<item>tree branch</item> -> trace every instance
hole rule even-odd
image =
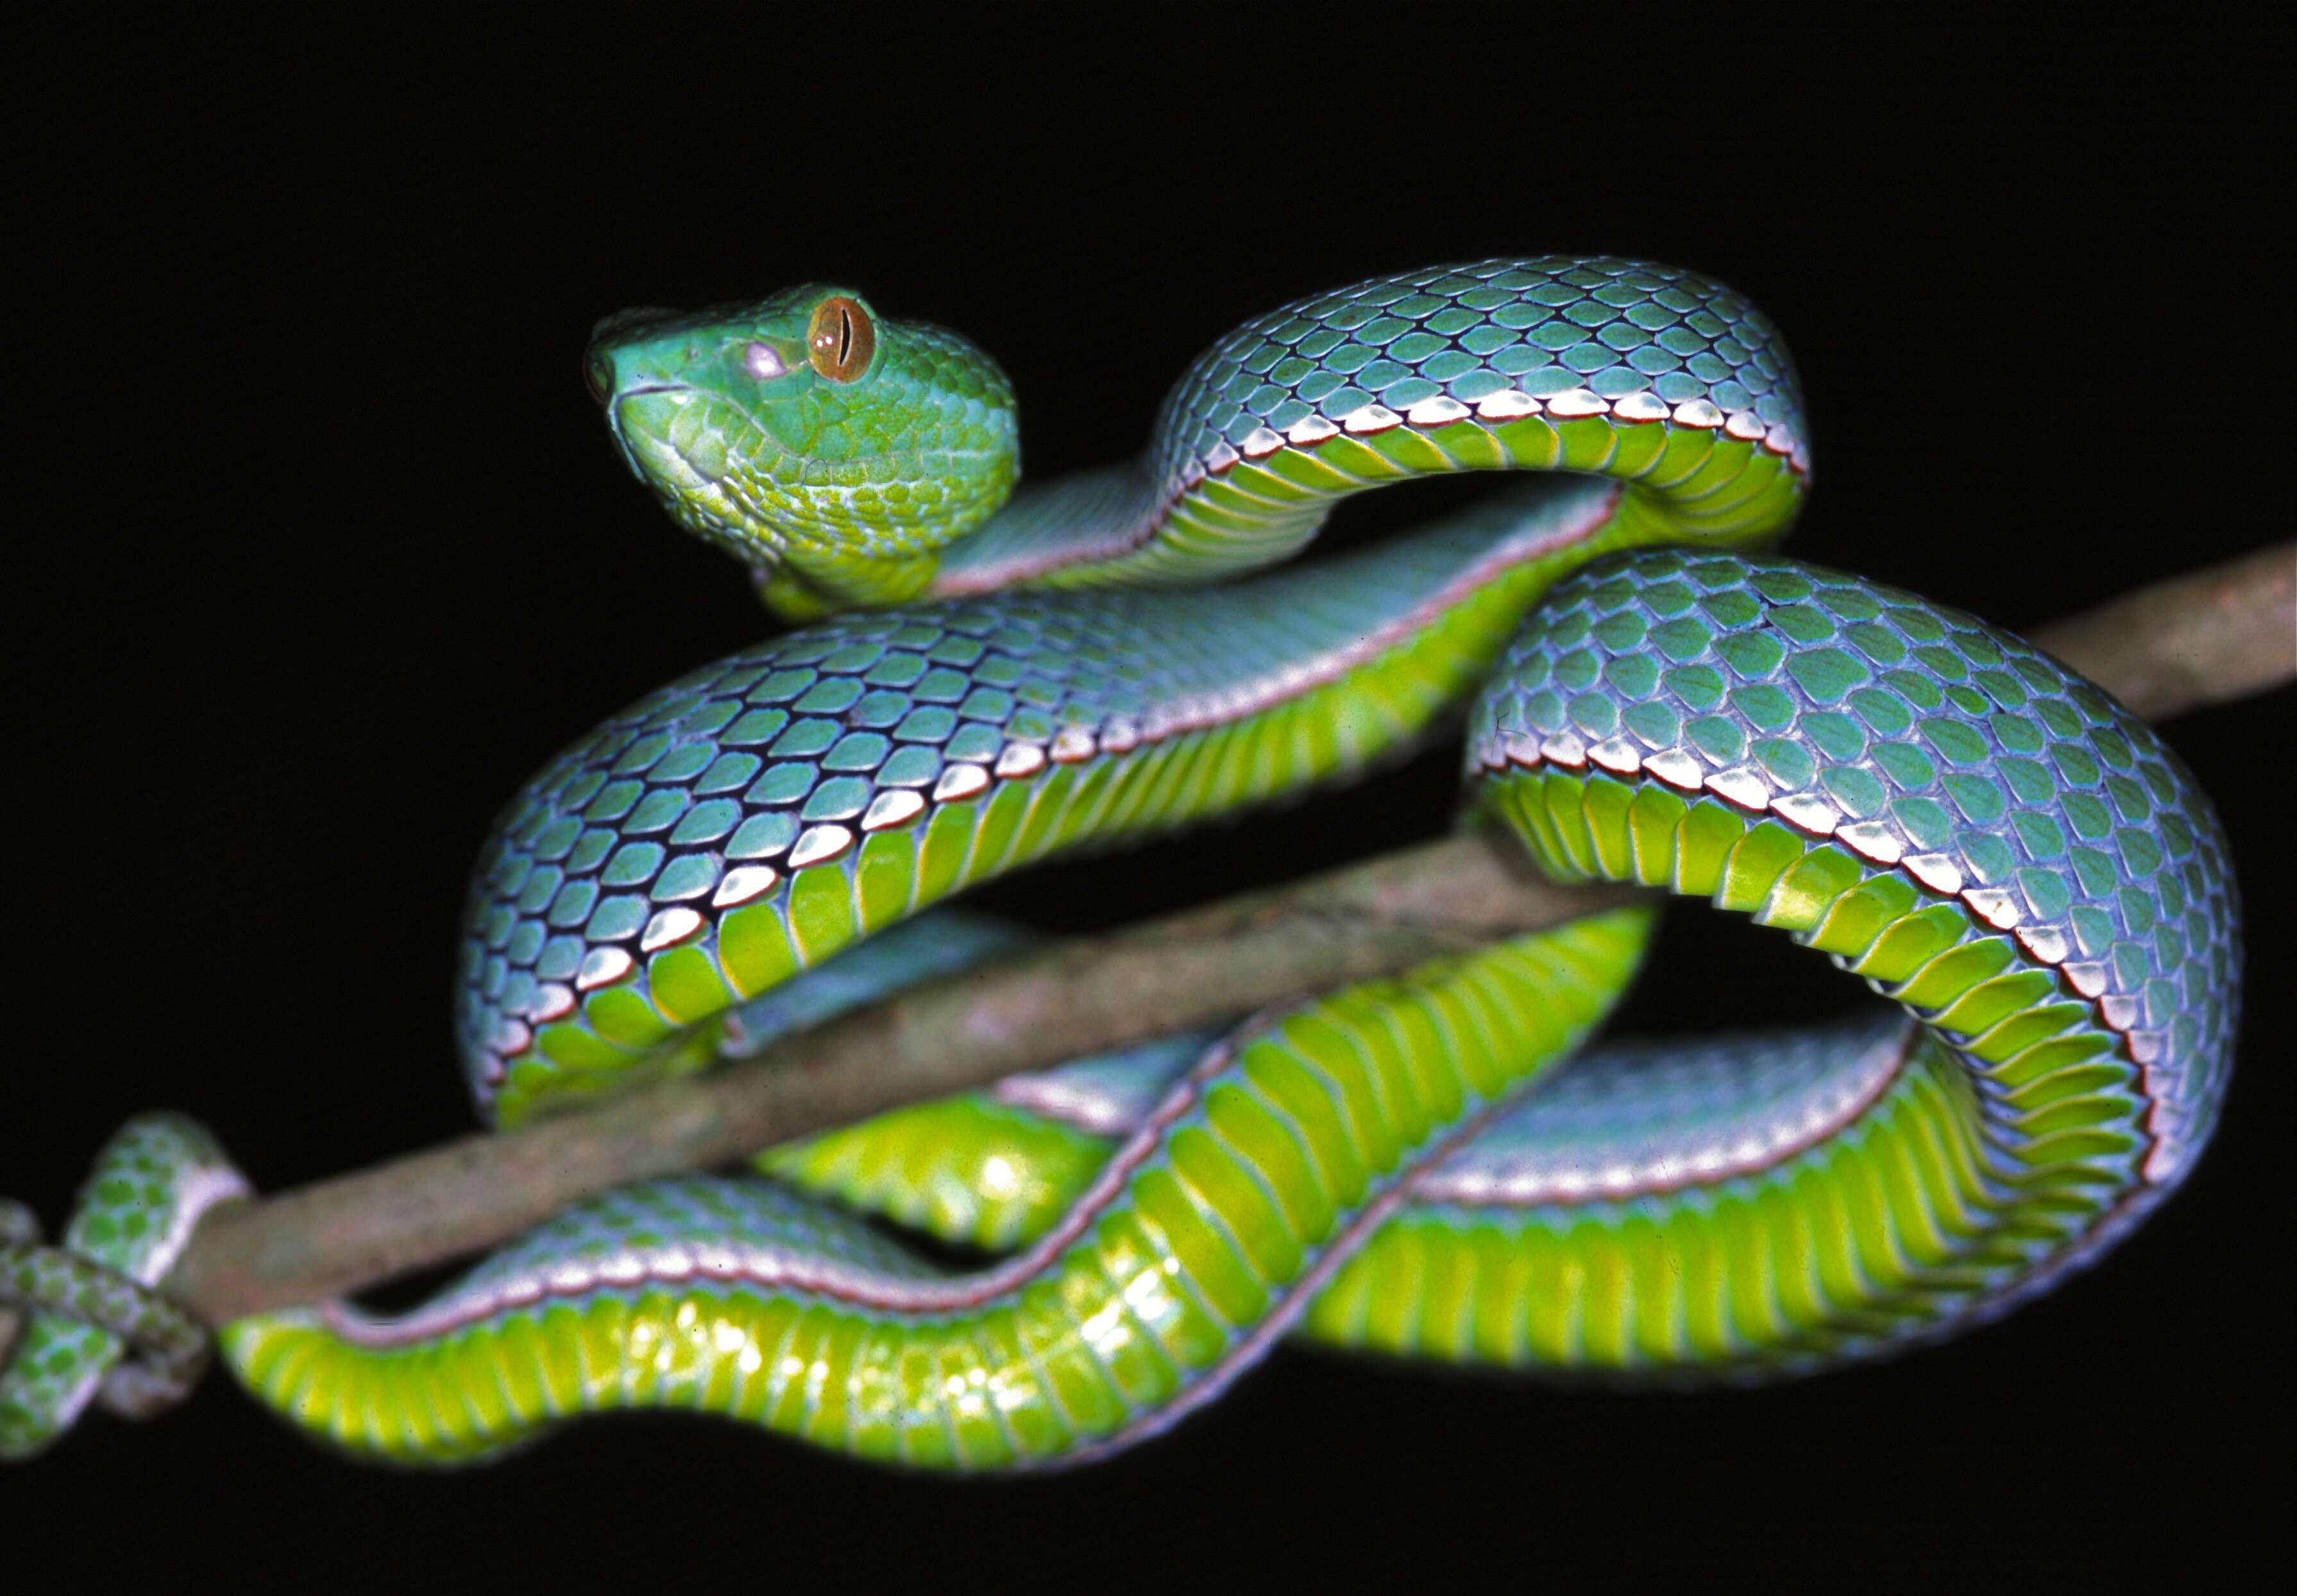
[[[1062,941],[920,985],[770,1045],[754,1057],[712,1074],[662,1083],[594,1109],[498,1134],[476,1134],[383,1165],[210,1213],[162,1287],[210,1325],[358,1288],[501,1241],[574,1200],[634,1180],[727,1164],[765,1147],[1078,1056],[1232,1017],[1331,987],[1402,972],[1438,955],[1551,925],[1634,898],[1625,888],[1565,889],[1539,880],[1514,851],[1467,835],[1410,848],[1288,885],[1178,914],[1110,935]],[[2034,640],[2151,719],[2241,695],[2297,677],[2297,543],[2143,589],[2035,634]]]
[[[2297,677],[2297,542],[2291,542],[2145,588],[2042,629],[2032,639],[2077,671],[2104,687],[2135,712],[2152,720],[2260,692]]]

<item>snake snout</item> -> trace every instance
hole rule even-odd
[[[686,392],[693,387],[685,372],[671,361],[648,358],[649,350],[596,343],[585,357],[584,381],[592,399],[606,410],[611,423],[619,403],[644,396],[666,392]]]
[[[593,400],[603,407],[609,405],[613,396],[614,376],[614,364],[611,353],[606,350],[594,346],[585,356],[584,376],[586,386]]]

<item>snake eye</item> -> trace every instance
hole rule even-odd
[[[821,376],[841,383],[851,382],[867,373],[874,350],[875,329],[868,312],[852,299],[840,295],[824,299],[813,310],[807,335],[809,362]]]

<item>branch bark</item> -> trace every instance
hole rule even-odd
[[[499,1242],[571,1202],[630,1181],[730,1163],[765,1147],[1083,1054],[1204,1025],[1336,986],[1402,972],[1440,954],[1552,925],[1632,899],[1626,888],[1565,889],[1541,880],[1510,850],[1466,835],[1409,848],[1300,882],[1184,912],[1107,936],[1065,940],[925,984],[774,1043],[752,1059],[714,1074],[663,1083],[586,1112],[498,1134],[472,1135],[382,1165],[210,1213],[162,1288],[208,1324],[340,1294]],[[2146,588],[2034,634],[2033,640],[2153,720],[2297,679],[2297,542]]]
[[[2290,542],[2140,589],[2037,633],[2033,640],[2151,720],[2248,695],[2297,677],[2297,542]]]

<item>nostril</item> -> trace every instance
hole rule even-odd
[[[613,391],[613,365],[611,356],[602,350],[593,350],[585,359],[585,382],[593,400],[604,407],[611,400]]]

